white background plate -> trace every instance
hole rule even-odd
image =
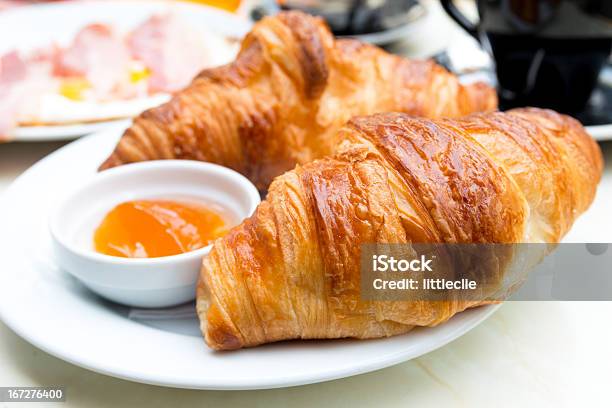
[[[136,381],[176,387],[210,389],[247,389],[280,387],[318,382],[371,371],[414,358],[444,345],[473,328],[493,312],[496,307],[482,307],[459,314],[445,324],[435,328],[417,329],[408,334],[388,339],[368,341],[331,341],[285,342],[236,352],[216,353],[207,348],[198,332],[197,321],[192,318],[182,319],[174,323],[160,322],[156,328],[126,318],[128,309],[101,300],[56,266],[50,253],[50,240],[47,228],[47,214],[50,208],[70,190],[94,174],[97,167],[113,148],[123,128],[117,127],[81,139],[55,152],[24,173],[4,194],[0,203],[0,316],[5,323],[21,336],[44,351],[77,365],[110,375]]]
[[[127,124],[131,123],[131,119],[119,119],[121,120],[105,121],[93,123],[47,126],[36,126],[18,127],[13,131],[11,141],[31,142],[42,141],[65,140],[75,139],[82,136],[106,129],[110,126],[120,124]]]
[[[61,45],[68,44],[80,28],[90,23],[97,22],[109,23],[123,32],[129,30],[156,13],[162,13],[171,11],[195,27],[202,27],[212,32],[235,38],[241,38],[250,28],[250,24],[247,20],[221,10],[186,2],[140,1],[126,0],[110,0],[106,1],[65,2],[14,8],[0,13],[0,55],[16,48],[20,51],[27,52],[56,42]],[[117,122],[115,121],[80,124],[57,126],[31,126],[18,128],[14,133],[12,140],[25,141],[60,140],[73,138],[99,130],[109,123]],[[134,101],[137,106],[146,103],[146,99]]]
[[[586,126],[587,131],[595,140],[602,141],[607,141],[612,140],[612,124],[608,124],[608,125]]]

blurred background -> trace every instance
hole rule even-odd
[[[578,118],[597,141],[604,142],[612,139],[612,1],[598,0],[214,0],[171,1],[156,0],[0,0],[0,187],[6,186],[18,175],[37,160],[71,140],[114,126],[124,126],[142,111],[167,101],[173,93],[187,85],[200,70],[232,61],[239,49],[240,40],[257,20],[282,10],[300,10],[323,17],[337,36],[356,38],[408,58],[432,58],[459,76],[462,82],[485,81],[497,87],[501,110],[519,106],[536,106],[554,109]]]
[[[484,80],[497,86],[501,109],[523,106],[547,107],[575,116],[590,128],[591,134],[599,140],[612,138],[612,70],[609,65],[612,43],[612,2],[603,0],[272,0],[111,1],[82,1],[0,0],[0,141],[44,141],[70,139],[102,129],[106,124],[134,116],[141,111],[164,101],[171,93],[184,86],[198,70],[230,61],[236,53],[239,40],[254,21],[282,10],[296,9],[323,16],[337,36],[349,36],[384,47],[388,51],[412,58],[432,58],[460,76],[463,81]],[[102,60],[109,57],[111,43],[98,29],[90,30],[92,24],[102,25],[129,44],[131,84],[104,82],[123,74],[105,72],[75,63],[74,59]],[[217,9],[234,17],[221,23],[206,10]],[[181,18],[206,33],[179,31]],[[191,37],[190,47],[173,46],[171,40]],[[175,21],[149,21],[150,17],[172,15]],[[100,10],[100,4],[107,4],[108,16],[90,10]],[[192,66],[192,70],[178,69],[179,63]],[[140,9],[126,7],[135,3],[143,4]],[[197,5],[203,6],[199,12],[192,12]],[[37,24],[46,15],[50,17],[42,24]],[[159,35],[168,40],[160,45]],[[18,35],[13,28],[27,32]]]
[[[523,105],[551,108],[578,118],[596,140],[604,143],[612,138],[612,1],[602,0],[204,0],[178,1],[150,0],[0,0],[0,190],[37,160],[74,139],[114,126],[123,126],[142,111],[167,101],[173,93],[187,85],[200,70],[232,61],[239,48],[240,40],[257,20],[282,10],[300,10],[323,17],[337,36],[353,37],[380,46],[393,53],[410,58],[432,58],[459,76],[462,82],[483,80],[497,87],[501,110]]]

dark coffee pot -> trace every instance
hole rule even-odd
[[[441,0],[442,6],[451,17],[470,34],[476,38],[493,57],[498,80],[500,107],[504,109],[519,106],[534,106],[551,108],[564,113],[575,114],[583,109],[597,83],[599,73],[608,60],[612,47],[612,2],[605,0],[477,0],[480,21],[476,24],[471,23],[455,6],[451,0]]]

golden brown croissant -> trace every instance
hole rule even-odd
[[[461,86],[456,77],[431,61],[412,61],[389,54],[378,48],[352,40],[335,40],[322,20],[299,12],[288,12],[261,20],[243,42],[235,63],[201,72],[189,87],[175,95],[171,102],[142,113],[125,133],[114,151],[101,168],[107,168],[130,162],[158,159],[191,159],[212,162],[232,168],[244,174],[261,189],[267,188],[272,178],[296,166],[330,154],[334,147],[337,130],[353,116],[392,111],[397,111],[425,117],[453,117],[497,108],[497,99],[493,89],[483,84]]]
[[[600,149],[576,120],[550,111],[533,109],[519,109],[504,113],[477,114],[460,119],[426,120],[397,113],[355,118],[339,132],[342,140],[337,154],[298,167],[273,180],[266,200],[261,203],[253,216],[215,242],[211,254],[205,259],[198,287],[197,307],[207,344],[214,349],[233,349],[286,339],[373,338],[403,333],[415,326],[431,326],[445,321],[460,311],[486,302],[482,299],[471,301],[365,301],[360,296],[360,246],[365,243],[413,243],[417,242],[480,243],[558,242],[593,199],[603,166]]]

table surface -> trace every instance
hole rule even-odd
[[[180,390],[139,384],[104,376],[77,367],[51,356],[30,345],[0,322],[0,386],[37,386],[66,385],[67,403],[56,404],[63,407],[130,406],[164,407],[169,406],[229,407],[244,406],[266,407],[339,406],[363,407],[376,406],[406,406],[410,404],[421,407],[454,406],[577,406],[612,406],[612,397],[608,390],[611,384],[612,340],[612,302],[508,302],[483,324],[447,346],[414,360],[375,372],[320,384],[274,390],[232,392]],[[0,195],[17,176],[36,161],[60,147],[64,143],[8,143],[0,146]],[[612,195],[612,143],[602,145],[607,164],[600,189]],[[600,239],[612,242],[612,218],[603,205],[599,205],[596,210],[602,221]],[[422,53],[417,44],[409,47],[412,54]],[[414,38],[414,44],[426,43],[422,38]]]

